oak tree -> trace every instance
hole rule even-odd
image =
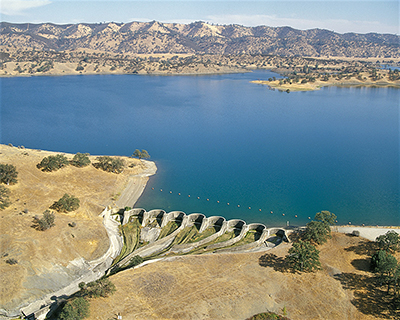
[[[286,257],[286,260],[291,267],[295,270],[308,272],[313,271],[319,269],[321,265],[319,259],[319,251],[310,243],[306,241],[299,240],[298,242],[293,243],[293,246],[289,249],[288,254]]]

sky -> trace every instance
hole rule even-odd
[[[264,25],[273,27],[282,26],[290,26],[294,28],[303,30],[317,28],[330,30],[340,33],[354,32],[359,33],[371,33],[369,32],[400,34],[399,21],[399,0],[386,1],[382,0],[367,1],[355,0],[342,1],[330,0],[320,1],[284,0],[234,1],[230,0],[216,1],[209,0],[147,1],[124,0],[114,1],[86,0],[0,0],[0,20],[5,22],[22,23],[42,23],[47,22],[59,24],[113,22],[125,23],[135,21],[145,22],[154,20],[162,22],[190,23],[196,21],[203,21],[215,24],[238,24],[246,26],[253,26]]]

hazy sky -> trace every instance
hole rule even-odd
[[[400,34],[399,23],[399,1],[360,1],[356,0],[344,1],[329,0],[323,1],[297,1],[273,0],[251,1],[244,0],[238,1],[227,0],[223,1],[196,1],[192,0],[170,1],[165,0],[157,1],[136,1],[132,0],[110,1],[89,0],[85,1],[71,0],[0,0],[1,14],[1,21],[20,23],[25,22],[36,23],[49,22],[61,24],[84,22],[93,23],[115,21],[113,22],[150,21],[189,23],[195,21],[203,21],[216,24],[239,24],[247,26],[265,25],[270,26],[289,26],[299,29],[305,29],[318,28],[331,30],[341,33],[349,32],[366,33],[372,32]]]

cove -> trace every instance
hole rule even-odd
[[[349,88],[327,87],[318,91],[285,93],[271,90],[264,86],[248,83],[252,80],[265,79],[277,75],[267,71],[256,71],[252,73],[202,76],[148,76],[128,75],[1,78],[1,143],[62,152],[88,152],[92,154],[131,155],[136,148],[148,150],[158,168],[157,174],[151,178],[144,193],[135,206],[146,209],[181,210],[188,214],[195,213],[262,223],[268,226],[299,225],[307,223],[318,211],[328,210],[338,215],[338,224],[400,225],[399,188],[399,90],[391,88]]]

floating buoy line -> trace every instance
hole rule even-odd
[[[201,198],[200,196],[196,196],[197,200],[201,200],[204,199],[208,202],[210,202],[210,199],[208,198]],[[231,202],[227,202],[225,203],[227,206],[231,206],[232,204]],[[220,200],[216,200],[216,203],[221,204],[223,204]],[[237,208],[242,208],[240,204],[236,204]],[[286,213],[281,213],[282,216],[285,217],[287,216]],[[248,205],[248,210],[252,210],[253,207],[249,206]],[[173,194],[175,193],[171,190],[170,189],[169,194]],[[295,218],[298,218],[298,215],[296,214],[292,216]],[[258,208],[258,211],[260,212],[264,211],[260,208]],[[191,198],[191,196],[189,193],[186,197]],[[311,220],[312,219],[309,215],[307,220]],[[349,225],[351,226],[352,224],[353,223],[349,221],[348,224]],[[274,210],[273,212],[271,209],[270,214],[274,214]],[[154,191],[156,191],[154,187],[150,188]],[[163,192],[163,189],[159,189],[159,192]],[[183,195],[179,192],[177,194],[179,196]],[[289,221],[287,221],[288,226],[289,225]],[[362,226],[365,226],[365,224],[362,224]],[[336,223],[338,222],[336,219]]]
[[[226,204],[227,206],[231,206],[231,202],[226,202]],[[242,208],[240,204],[236,204],[237,208]],[[200,196],[196,196],[197,200],[201,200],[201,198]],[[251,206],[247,206],[248,210],[252,210],[252,208]],[[175,193],[171,190],[170,189],[169,194],[173,194]],[[299,218],[297,214],[292,216],[295,218]],[[221,204],[220,200],[216,200],[216,203]],[[258,208],[258,211],[260,212],[264,211],[260,208]],[[209,198],[205,198],[206,201],[210,202],[210,200]],[[186,197],[191,198],[191,196],[189,193]],[[179,196],[183,195],[179,192],[177,194]],[[270,214],[274,214],[274,212],[270,210]],[[280,215],[285,216],[286,216],[285,212]],[[163,189],[159,189],[160,192],[163,192]],[[154,186],[150,189],[155,190]],[[311,217],[308,217],[308,219],[311,219]]]

